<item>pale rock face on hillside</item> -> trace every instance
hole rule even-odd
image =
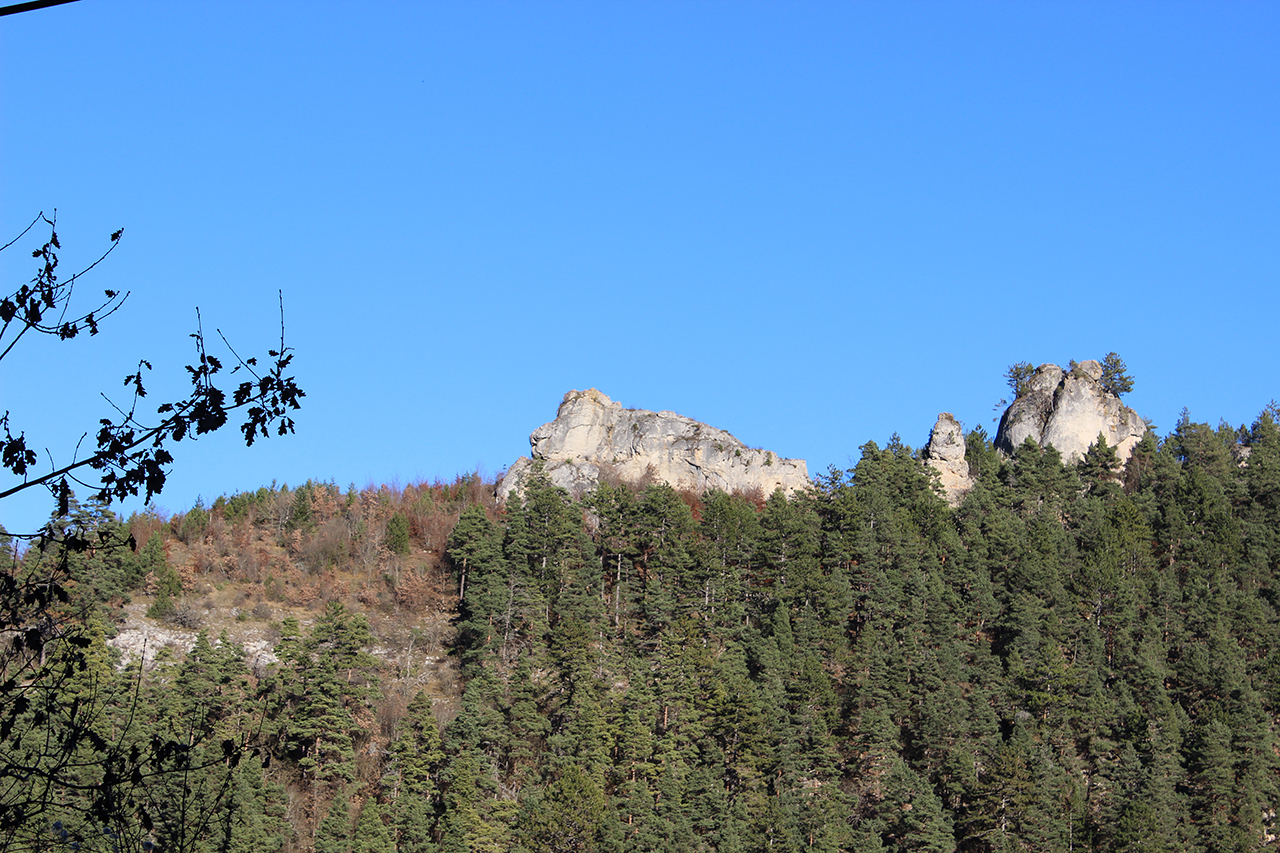
[[[1078,363],[1075,370],[1068,372],[1053,364],[1041,365],[1029,382],[1029,390],[1012,403],[1002,417],[994,445],[1004,453],[1011,454],[1029,437],[1042,447],[1054,446],[1067,463],[1079,461],[1101,433],[1111,447],[1116,448],[1118,461],[1125,463],[1148,428],[1142,417],[1101,386],[1102,368],[1098,361],[1089,360]]]
[[[929,443],[924,454],[926,463],[937,471],[947,501],[953,507],[957,506],[963,498],[973,487],[974,482],[969,472],[969,467],[965,457],[966,448],[963,430],[959,422],[949,413],[941,413],[932,431]]]
[[[766,497],[780,487],[789,494],[810,484],[805,460],[782,458],[771,452],[748,447],[729,433],[672,412],[626,409],[596,389],[567,392],[555,418],[530,434],[531,457],[522,457],[508,469],[497,489],[503,500],[514,491],[520,492],[540,461],[552,484],[576,494],[593,490],[602,477],[636,482],[646,478],[701,492],[714,488],[729,492],[759,489]]]

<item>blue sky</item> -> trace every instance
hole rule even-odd
[[[856,462],[861,444],[898,434],[920,447],[941,410],[991,431],[1007,365],[1017,361],[1066,363],[1118,351],[1137,382],[1127,401],[1166,433],[1186,406],[1196,421],[1249,423],[1279,391],[1275,335],[1280,229],[1280,5],[1273,3],[657,3],[190,3],[86,0],[0,20],[0,232],[13,236],[39,211],[57,209],[64,265],[91,260],[121,226],[123,245],[85,283],[84,297],[107,287],[132,291],[127,305],[95,339],[32,343],[3,362],[0,408],[62,462],[142,357],[153,362],[152,397],[181,393],[196,308],[246,355],[275,344],[278,288],[305,398],[295,436],[244,448],[231,433],[182,444],[160,508],[180,512],[195,501],[276,482],[404,483],[508,466],[570,388],[596,387],[628,406],[674,410],[731,431],[747,443],[808,460],[811,473]],[[27,530],[47,514],[47,496],[5,501],[0,523]],[[13,289],[33,271],[26,252],[0,254],[0,271]]]

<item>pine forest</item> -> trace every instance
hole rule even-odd
[[[75,642],[24,654],[21,629],[5,647],[0,850],[314,851],[318,853],[916,851],[1239,851],[1275,848],[1280,837],[1280,428],[1274,403],[1250,427],[1211,426],[1184,417],[1164,436],[1149,432],[1123,467],[1103,442],[1074,465],[1030,440],[1005,457],[979,428],[968,433],[966,459],[977,485],[952,509],[919,454],[897,438],[864,444],[852,470],[830,470],[797,494],[685,493],[660,482],[607,482],[578,497],[538,479],[501,505],[483,477],[358,489],[320,480],[232,495],[172,515],[153,510],[120,519],[103,503],[70,501],[45,548],[11,545],[6,594],[38,595],[40,579],[65,571],[64,595],[44,608]],[[127,654],[113,638],[139,620],[179,638]],[[127,540],[130,546],[65,548],[61,544]],[[252,647],[237,639],[250,627],[268,640]]]

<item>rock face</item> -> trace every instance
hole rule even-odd
[[[1104,390],[1101,384],[1102,368],[1098,361],[1088,360],[1076,365],[1075,370],[1068,372],[1053,364],[1041,365],[1029,382],[1029,390],[1012,403],[1002,417],[995,441],[996,448],[1010,455],[1028,436],[1043,447],[1051,445],[1057,449],[1065,462],[1077,462],[1101,434],[1117,452],[1117,459],[1123,464],[1147,430],[1144,420],[1132,409],[1124,405],[1117,396]]]
[[[946,499],[954,508],[972,488],[974,481],[969,472],[969,467],[965,457],[966,446],[962,426],[950,413],[941,413],[932,431],[929,443],[924,454],[926,463],[938,471]]]
[[[672,412],[627,409],[595,389],[567,392],[554,420],[538,428],[530,436],[532,458],[522,457],[509,468],[498,487],[500,498],[522,491],[537,462],[541,462],[551,482],[576,494],[594,489],[602,477],[638,482],[645,477],[701,492],[715,487],[727,491],[760,489],[766,496],[781,487],[787,494],[810,485],[805,460],[784,459],[768,451],[749,448],[729,433]]]

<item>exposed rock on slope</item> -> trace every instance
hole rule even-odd
[[[592,490],[603,476],[635,481],[648,476],[676,487],[702,491],[716,487],[725,491],[760,489],[766,496],[781,487],[787,494],[809,485],[806,461],[781,458],[768,451],[750,448],[729,433],[672,412],[627,409],[595,389],[567,392],[554,420],[531,433],[532,458],[522,457],[509,468],[499,485],[499,496],[504,499],[513,491],[521,491],[538,460],[552,483],[575,493]]]
[[[1100,433],[1117,452],[1117,458],[1123,465],[1148,428],[1137,412],[1123,404],[1117,396],[1104,390],[1101,383],[1102,367],[1097,361],[1089,360],[1078,363],[1074,371],[1065,371],[1053,364],[1041,365],[1029,382],[1029,390],[1015,400],[1002,417],[994,445],[1004,453],[1012,453],[1029,436],[1042,447],[1053,445],[1066,463],[1078,461]]]
[[[970,476],[968,463],[965,458],[966,446],[962,427],[950,413],[941,413],[932,431],[929,443],[924,454],[926,463],[938,471],[946,499],[951,506],[957,506],[963,498],[973,487],[974,479]]]

